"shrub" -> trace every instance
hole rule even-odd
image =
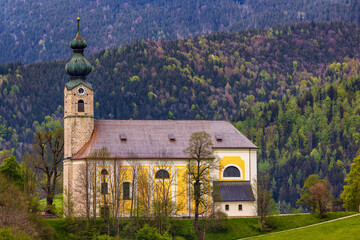
[[[174,239],[172,240],[185,240],[187,239],[181,236],[176,236],[172,238]]]
[[[28,235],[19,229],[13,228],[0,228],[0,239],[5,240],[32,240],[32,238]]]
[[[154,227],[149,227],[146,223],[143,228],[138,231],[135,235],[137,240],[170,240],[173,238],[166,232],[162,235],[158,233],[158,229]]]
[[[191,240],[196,239],[196,235],[193,228],[193,222],[189,220],[179,220],[175,219],[171,221],[171,234],[174,236],[180,236],[186,239],[187,240]]]
[[[279,220],[278,217],[274,216],[270,215],[272,216],[267,216],[266,219],[266,225],[265,229],[268,231],[273,230],[277,225]]]
[[[110,240],[114,239],[114,238],[107,235],[99,235],[101,236],[97,236],[92,239],[94,240]]]
[[[212,215],[210,219],[209,230],[212,232],[224,232],[228,230],[228,219],[227,214],[219,210],[216,210]]]
[[[55,231],[54,230],[45,219],[36,215],[32,214],[30,217],[31,222],[35,225],[37,232],[39,236],[42,240],[53,240],[55,235]]]
[[[123,234],[128,238],[133,239],[135,238],[135,234],[141,227],[141,223],[135,218],[133,219],[131,219],[126,225],[123,230]]]

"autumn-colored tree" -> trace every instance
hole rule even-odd
[[[310,188],[320,181],[319,178],[320,177],[316,174],[311,174],[313,175],[309,175],[304,184],[304,185],[300,191],[300,199],[297,200],[297,204],[300,205],[308,207],[312,212],[315,212],[316,210],[316,205],[314,201],[311,197],[311,195]]]
[[[319,179],[319,176],[316,174],[312,174],[306,180],[303,187],[300,192],[300,199],[298,199],[297,204],[305,206],[309,208],[313,212],[318,212],[321,218],[326,210],[329,206],[333,197],[331,193],[331,185],[327,179]]]
[[[324,214],[326,210],[327,206],[329,206],[332,196],[330,192],[330,188],[329,184],[327,180],[323,180],[310,187],[311,198],[314,202],[320,216],[320,218],[324,217]]]

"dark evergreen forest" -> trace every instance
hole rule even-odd
[[[0,63],[13,62],[19,61],[24,63],[62,59],[71,56],[66,47],[76,28],[76,18],[79,12],[81,19],[82,33],[89,44],[88,51],[92,53],[103,49],[115,47],[139,39],[148,39],[153,40],[186,38],[192,36],[222,31],[232,32],[252,28],[271,28],[279,25],[307,21],[321,21],[340,20],[350,23],[360,23],[360,6],[358,0],[314,0],[310,1],[298,0],[287,1],[281,0],[144,0],[121,1],[103,0],[34,0],[18,1],[0,0]]]
[[[302,23],[295,25],[288,25],[268,30],[248,30],[237,33],[219,33],[199,36],[183,40],[138,41],[116,48],[100,51],[93,55],[85,54],[93,65],[93,70],[88,79],[95,88],[95,108],[96,118],[113,119],[212,119],[229,120],[260,148],[258,152],[259,171],[271,173],[274,200],[281,203],[281,212],[288,212],[295,206],[303,183],[310,174],[317,173],[322,178],[327,177],[332,185],[333,194],[337,199],[342,190],[344,177],[349,171],[350,164],[359,148],[360,132],[360,38],[360,31],[357,26],[340,22],[325,23]],[[23,64],[6,64],[0,66],[0,149],[12,149],[19,158],[31,142],[37,127],[44,121],[51,122],[51,118],[62,121],[63,111],[63,86],[69,79],[64,70],[66,60],[60,60],[41,63]],[[67,46],[65,50],[71,55],[71,49]]]

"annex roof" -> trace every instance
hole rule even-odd
[[[221,202],[242,201],[255,201],[250,182],[248,181],[214,181],[214,192],[217,192],[216,196],[214,196],[214,201],[217,202]]]
[[[187,120],[182,121],[162,120],[95,120],[95,125],[93,134],[89,142],[71,159],[84,159],[89,158],[94,150],[98,150],[105,146],[110,151],[110,158],[129,159],[157,159],[161,158],[170,159],[186,159],[187,155],[183,152],[188,146],[189,139],[192,133],[200,131],[206,131],[212,136],[213,148],[233,148],[246,149],[250,148],[257,149],[257,147],[230,123],[226,121]],[[215,134],[221,133],[222,137],[222,141],[216,141]]]

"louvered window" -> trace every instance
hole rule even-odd
[[[240,177],[240,172],[238,168],[233,166],[231,166],[227,167],[224,171],[224,172],[223,176],[226,177]]]
[[[83,100],[79,100],[78,103],[78,112],[84,112],[84,101]]]

